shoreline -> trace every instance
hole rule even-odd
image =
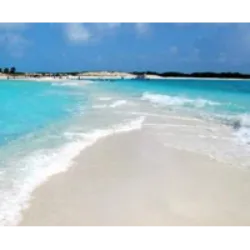
[[[160,144],[149,134],[142,129],[110,136],[98,140],[95,144],[81,152],[67,172],[57,174],[51,177],[34,191],[30,203],[30,207],[22,212],[23,217],[18,226],[144,226],[190,226],[194,225],[199,226],[211,225],[215,226],[238,225],[250,225],[250,172],[238,169],[197,154],[166,147]]]
[[[78,88],[71,89],[65,88],[65,94],[80,94],[80,98],[87,96],[89,100],[89,111],[83,119],[70,120],[67,128],[62,125],[61,142],[65,141],[65,147],[57,147],[34,155],[37,162],[33,163],[33,157],[28,158],[28,152],[23,158],[28,170],[34,167],[34,173],[27,171],[25,175],[15,176],[20,182],[20,186],[14,187],[13,197],[6,192],[3,196],[7,203],[2,203],[2,225],[17,225],[20,208],[25,207],[31,200],[31,205],[24,213],[24,218],[20,225],[38,225],[42,224],[57,225],[108,225],[175,225],[206,225],[211,222],[217,225],[231,224],[235,225],[250,224],[248,214],[244,204],[246,200],[250,205],[250,185],[249,172],[243,172],[236,167],[249,167],[249,153],[246,147],[237,146],[235,142],[242,142],[241,134],[233,136],[232,132],[235,132],[231,126],[196,117],[192,112],[186,112],[178,107],[190,103],[197,109],[206,104],[213,106],[218,104],[209,99],[183,98],[178,98],[166,96],[163,100],[153,93],[147,96],[144,89],[140,90],[140,95],[136,96],[131,95],[133,88],[128,92],[111,90],[91,84],[86,84],[86,91],[81,92]],[[45,84],[45,89],[51,85],[55,86],[52,92],[57,95],[61,90],[57,91],[56,86],[67,85],[73,86],[95,82],[86,80],[81,81],[73,80],[55,79],[56,83]],[[135,127],[143,129],[139,132],[132,132],[122,136],[118,135],[110,136],[114,132],[128,131]],[[8,157],[19,168],[20,159],[11,153]],[[163,107],[177,103],[177,111]],[[216,204],[212,197],[217,195],[213,189],[220,190]],[[44,150],[53,140],[52,136],[44,146]],[[110,209],[116,213],[115,218],[108,214]],[[179,206],[186,208],[179,216]],[[84,149],[88,144],[95,143],[90,149]],[[18,82],[10,81],[10,85],[17,86]],[[73,218],[67,215],[77,210]],[[192,210],[202,213],[196,217]],[[26,81],[28,87],[37,87]],[[8,85],[8,81],[2,81],[3,86]],[[107,139],[103,140],[103,135],[110,135]],[[122,207],[116,203],[117,199],[122,203]],[[230,168],[230,164],[235,165],[236,169]],[[169,81],[169,85],[174,85],[174,81]],[[63,169],[69,170],[62,175]],[[241,123],[242,117],[236,119]],[[97,210],[104,207],[105,211]],[[227,204],[225,208],[221,201]],[[126,85],[126,81],[120,83]],[[96,170],[92,171],[92,165]],[[169,212],[169,206],[173,208]],[[131,203],[131,207],[126,206]],[[228,200],[224,199],[229,196]]]
[[[101,75],[85,75],[61,77],[48,77],[44,76],[38,77],[32,77],[14,76],[0,75],[0,80],[17,80],[38,81],[54,81],[81,80],[133,80],[131,79],[137,80],[135,74],[134,76],[114,75],[116,76],[108,75],[103,74],[105,75],[99,74]],[[163,77],[155,75],[147,75],[146,74],[145,79],[137,79],[140,80],[208,80],[213,81],[211,80],[224,81],[250,81],[250,77],[249,79],[237,78],[220,78],[192,77]]]

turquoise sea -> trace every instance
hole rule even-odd
[[[143,128],[150,124],[150,117],[159,115],[164,116],[170,114],[177,117],[189,117],[204,121],[208,128],[213,127],[222,127],[231,133],[229,139],[231,143],[223,143],[223,135],[216,133],[216,143],[209,142],[209,147],[214,149],[208,153],[221,160],[229,154],[232,160],[242,155],[242,160],[237,161],[239,166],[247,167],[250,160],[248,156],[250,144],[250,81],[230,80],[191,80],[170,79],[168,80],[112,80],[108,81],[98,80],[46,82],[41,81],[1,80],[0,85],[0,225],[9,225],[16,224],[20,219],[20,210],[26,207],[32,191],[41,183],[53,174],[65,171],[72,165],[72,160],[85,148],[95,143],[98,139],[108,135]],[[186,144],[177,146],[192,148],[195,133],[192,133],[193,139],[187,140]],[[198,147],[202,148],[204,142],[200,139]],[[217,141],[223,146],[217,148]],[[206,144],[203,152],[208,152]],[[215,134],[211,134],[211,138],[215,138]],[[186,137],[184,131],[182,136]]]

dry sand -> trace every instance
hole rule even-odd
[[[80,156],[75,160],[75,165],[67,172],[53,176],[33,193],[33,197],[30,208],[23,212],[23,219],[19,225],[38,225],[65,226],[70,225],[75,226],[84,225],[107,226],[113,225],[120,226],[126,225],[133,226],[143,225],[147,226],[162,225],[250,225],[250,173],[212,160],[205,156],[169,148],[157,142],[153,136],[143,130],[111,136],[100,140],[96,144],[82,152]]]

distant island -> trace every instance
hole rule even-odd
[[[39,79],[73,79],[77,80],[84,79],[155,79],[178,78],[191,78],[222,79],[250,79],[250,74],[245,74],[237,72],[222,72],[218,73],[214,72],[195,72],[191,73],[173,72],[165,72],[161,73],[152,71],[139,71],[129,72],[107,71],[91,71],[93,72],[85,71],[63,72],[23,72],[17,71],[15,67],[9,68],[0,68],[0,78],[5,79],[20,79],[24,78]]]

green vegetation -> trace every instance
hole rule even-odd
[[[7,68],[2,68],[4,69],[0,68],[0,73],[9,74],[16,74],[16,68],[14,67],[9,68],[5,67]]]
[[[3,73],[8,74],[9,72],[9,68],[4,68],[4,69]]]
[[[15,67],[11,67],[9,71],[10,73],[11,74],[15,74],[16,70],[16,68]]]
[[[218,73],[214,72],[197,72],[191,73],[173,72],[163,72],[163,73],[148,71],[144,71],[146,72],[132,72],[133,74],[140,75],[146,74],[151,75],[156,75],[164,77],[182,77],[189,78],[187,77],[194,78],[221,78],[240,79],[250,79],[250,74],[245,74],[237,72],[222,72]]]

